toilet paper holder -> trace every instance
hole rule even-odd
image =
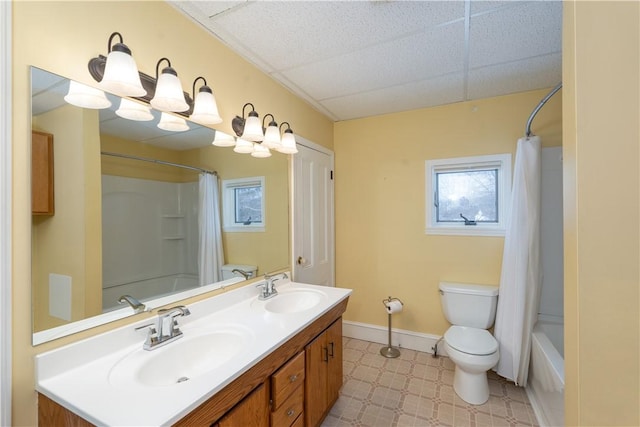
[[[382,300],[382,302],[388,314],[388,345],[380,349],[380,354],[387,358],[395,358],[400,355],[400,351],[392,346],[391,340],[391,336],[392,328],[391,321],[392,313],[398,312],[402,310],[404,304],[400,299],[389,296],[388,299]],[[395,302],[400,303],[400,309],[396,310],[392,309],[392,306],[396,306]]]

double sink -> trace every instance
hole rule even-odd
[[[259,299],[255,287],[250,285],[189,305],[190,316],[177,318],[183,333],[181,338],[151,351],[143,349],[144,331],[136,331],[144,321],[130,325],[36,356],[36,390],[96,425],[130,425],[145,424],[164,425],[173,423],[201,404],[311,323],[350,295],[350,290],[284,281],[277,284],[277,296],[266,300]]]

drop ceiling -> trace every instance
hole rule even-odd
[[[561,81],[561,45],[562,1],[310,1],[199,1],[170,1],[173,5],[233,50],[332,119],[338,121],[409,110],[551,87]]]

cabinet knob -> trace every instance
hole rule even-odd
[[[298,377],[296,374],[289,376],[289,378],[290,382],[292,383],[296,381]]]
[[[292,417],[295,413],[296,412],[292,409],[289,409],[287,412],[287,416],[290,417]]]

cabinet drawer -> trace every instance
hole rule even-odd
[[[272,375],[271,382],[271,395],[274,410],[278,409],[281,405],[291,394],[295,390],[304,383],[305,373],[305,356],[304,352],[302,352],[293,358]]]
[[[291,426],[296,420],[302,418],[299,416],[303,413],[304,387],[297,387],[288,399],[283,402],[280,407],[271,413],[271,426],[284,427]]]

